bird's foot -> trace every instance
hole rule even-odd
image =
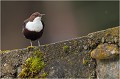
[[[38,45],[40,48],[40,43],[38,39]]]

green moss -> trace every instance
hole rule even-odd
[[[26,60],[26,64],[30,66],[29,69],[30,67],[30,72],[35,73],[37,72],[45,66],[45,63],[42,61],[41,60],[39,57],[31,57]]]
[[[2,51],[0,49],[0,53],[5,53],[10,52],[10,50],[6,50]]]
[[[49,44],[45,44],[46,47],[50,45]]]
[[[48,74],[49,73],[44,72],[41,76],[41,78],[45,78]]]
[[[26,77],[31,78],[32,78],[36,76],[37,74],[38,76],[38,74],[45,66],[45,64],[43,60],[43,55],[41,51],[36,49],[33,53],[33,55],[24,62],[26,63],[22,65],[22,70],[20,74],[19,73],[19,77],[24,78],[28,78]]]
[[[88,65],[89,61],[90,60],[87,60],[83,59],[83,63],[84,65]]]
[[[33,46],[28,46],[27,49],[28,51],[32,51],[37,47]]]
[[[85,55],[83,59],[83,65],[89,65],[91,61],[91,59],[90,54],[85,54]]]
[[[64,52],[68,52],[69,48],[69,46],[65,45],[64,47],[63,45],[63,50]]]
[[[27,49],[31,48],[35,48],[35,46],[28,46]]]

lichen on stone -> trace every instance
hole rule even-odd
[[[96,49],[95,49],[90,53],[92,58],[99,59],[108,59],[113,58],[119,54],[118,50],[118,46],[114,44],[112,44],[104,43],[106,44],[102,44],[98,45]]]
[[[116,37],[114,36],[118,36],[119,32],[119,27],[115,27],[117,28],[112,28],[106,31],[105,37],[111,36]]]

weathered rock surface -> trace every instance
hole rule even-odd
[[[0,77],[3,78],[17,78],[21,71],[23,72],[23,65],[26,65],[26,60],[32,56],[35,50],[40,49],[40,50],[43,54],[42,62],[43,60],[45,64],[44,68],[37,70],[37,72],[28,71],[31,69],[25,69],[28,70],[24,72],[28,75],[24,77],[30,77],[27,73],[32,72],[30,73],[34,73],[33,77],[37,77],[58,78],[98,78],[107,79],[105,78],[112,79],[118,79],[119,77],[119,54],[116,56],[112,56],[110,53],[110,58],[104,59],[94,58],[94,60],[91,56],[91,52],[93,52],[94,51],[97,56],[97,52],[93,50],[97,50],[97,46],[106,44],[111,47],[115,49],[118,49],[120,45],[119,40],[119,29],[120,27],[115,27],[105,30],[104,30],[97,32],[91,33],[86,36],[81,37],[70,40],[65,41],[56,43],[43,45],[39,47],[29,48],[20,49],[16,50],[5,51],[1,51],[0,56],[1,54],[1,60],[0,64],[1,64],[0,70],[1,68],[1,73]],[[110,52],[112,51],[111,49]],[[34,63],[36,62],[31,62]],[[41,75],[42,73],[42,77]]]
[[[91,53],[91,57],[97,59],[110,59],[116,57],[118,54],[119,56],[118,47],[118,46],[114,44],[111,44],[106,43],[98,45],[96,49],[94,49]]]
[[[120,73],[119,75],[120,71],[120,67],[118,66],[120,66],[119,59],[119,55],[116,57],[111,59],[105,60],[97,60],[97,68],[96,66],[97,78],[101,79],[99,78],[106,79],[120,79]]]

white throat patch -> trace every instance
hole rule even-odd
[[[30,22],[29,20],[28,24],[27,22],[25,27],[29,30],[32,31],[40,32],[43,28],[43,25],[41,21],[41,17],[37,17],[32,21],[34,22]]]

